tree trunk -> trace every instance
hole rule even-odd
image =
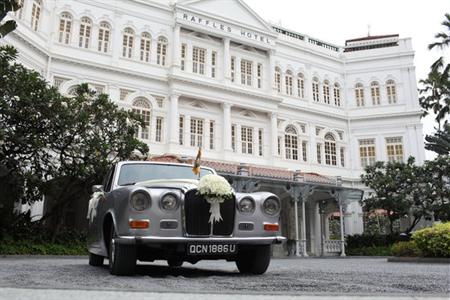
[[[406,231],[405,233],[409,234],[412,230],[418,223],[421,219],[421,217],[414,217],[414,219],[411,225]]]

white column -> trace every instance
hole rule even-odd
[[[268,69],[266,73],[267,75],[267,79],[268,81],[267,88],[270,94],[271,93],[276,93],[275,78],[275,50],[269,50],[269,71]]]
[[[271,151],[272,159],[278,156],[278,126],[277,122],[278,122],[276,113],[271,113]]]
[[[122,45],[122,34],[121,30],[122,28],[120,20],[120,17],[116,15],[114,19],[114,22],[115,26],[112,30],[112,42],[110,46],[112,57],[113,65],[117,65],[120,55],[121,57]]]
[[[223,140],[224,138],[223,145],[223,150],[226,151],[232,151],[231,140],[231,105],[228,103],[223,103],[222,107],[223,109],[223,129],[222,127],[223,133]]]
[[[228,38],[224,38],[223,41],[223,50],[224,48],[223,55],[223,77],[226,82],[230,82],[231,80],[231,67],[230,62],[231,58],[230,51],[230,39]]]
[[[294,199],[294,204],[295,222],[295,234],[296,252],[296,256],[300,256],[300,253],[299,248],[300,250],[299,243],[299,230],[298,213],[298,199]]]
[[[180,66],[180,27],[179,25],[175,25],[173,29],[173,36],[172,55],[172,61],[173,61],[172,65],[175,67],[179,68]]]
[[[302,251],[303,251],[301,255],[304,257],[308,257],[307,251],[306,246],[307,248],[306,239],[306,222],[305,203],[305,196],[304,198],[302,194],[302,218],[301,235]]]
[[[346,256],[345,249],[345,240],[344,231],[343,210],[341,202],[339,200],[340,223],[340,227],[341,243],[341,252],[340,256]]]
[[[242,141],[241,130],[241,126],[242,125],[238,124],[236,126],[236,152],[240,154],[242,153]]]
[[[191,127],[191,116],[187,115],[185,117],[185,121],[184,128],[185,126],[184,138],[185,142],[184,144],[189,147],[191,144],[191,138],[190,134],[191,130],[190,125]]]
[[[169,119],[170,123],[169,128],[169,143],[174,144],[178,144],[178,138],[179,122],[178,103],[179,95],[177,94],[172,94],[170,97],[170,115]]]

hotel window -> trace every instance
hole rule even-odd
[[[65,12],[61,14],[59,26],[59,35],[58,42],[66,44],[70,44],[71,31],[72,21],[72,17],[69,13]]]
[[[190,125],[190,132],[191,138],[190,145],[193,147],[200,147],[200,149],[203,145],[203,119],[191,118]]]
[[[337,165],[336,154],[336,144],[335,139],[333,135],[329,133],[328,132],[325,136],[325,141],[324,145],[325,151],[325,164],[329,165],[333,165],[335,166]]]
[[[287,71],[285,76],[285,80],[286,94],[289,95],[293,95],[293,79],[291,71]]]
[[[312,84],[313,96],[313,101],[318,102],[320,101],[319,96],[319,81],[317,77],[314,77],[313,80]]]
[[[330,104],[330,94],[329,81],[327,80],[324,81],[323,90],[323,95],[324,103],[329,104]]]
[[[157,142],[161,142],[162,140],[163,121],[163,118],[161,117],[157,117],[156,120],[156,128],[155,141]]]
[[[252,62],[247,60],[241,60],[241,84],[252,86]]]
[[[388,161],[392,162],[393,161],[403,162],[403,148],[402,137],[389,137],[391,138],[386,138],[386,142],[387,152]]]
[[[378,82],[375,81],[371,83],[371,90],[372,104],[375,105],[380,105],[380,88]]]
[[[193,73],[196,73],[204,75],[205,73],[205,59],[206,49],[195,47],[193,49]]]
[[[85,17],[84,16],[81,20],[79,34],[79,47],[84,48],[89,48],[91,33],[92,26],[92,22],[89,18]]]
[[[258,138],[259,152],[259,156],[263,156],[263,129],[260,128],[258,131]]]
[[[386,88],[388,100],[389,105],[397,102],[396,90],[396,86],[394,81],[392,80],[388,80],[386,83]]]
[[[99,29],[98,42],[98,51],[106,53],[109,51],[110,33],[110,25],[106,22],[101,22],[100,25]]]
[[[296,129],[292,126],[288,126],[285,131],[285,155],[286,159],[297,160],[298,160],[298,140],[297,133]]]
[[[138,115],[142,118],[144,122],[143,126],[139,127],[136,132],[136,137],[139,138],[147,140],[149,139],[149,131],[150,119],[151,107],[150,103],[146,98],[140,97],[141,98],[136,98],[133,102],[132,108],[132,112]]]
[[[186,60],[187,46],[186,44],[182,44],[181,47],[181,70],[185,71]]]
[[[320,164],[322,163],[322,153],[321,148],[323,146],[319,143],[318,142],[316,146],[317,156],[317,163]]]
[[[278,93],[281,93],[281,72],[280,68],[276,67],[275,70],[275,75],[274,77],[276,89],[277,89]]]
[[[236,125],[233,124],[231,127],[231,145],[233,152],[236,152]]]
[[[39,0],[34,0],[33,2],[31,18],[31,26],[32,30],[37,31],[39,26],[39,22],[41,13],[41,1]]]
[[[364,168],[367,166],[372,165],[374,164],[376,160],[375,143],[375,139],[361,139],[363,140],[359,140],[359,147],[360,153],[361,167]]]
[[[215,148],[215,125],[214,121],[210,121],[209,124],[210,133],[209,142],[209,149],[212,150]]]
[[[362,84],[361,83],[357,83],[355,86],[355,89],[356,105],[359,107],[365,106],[364,99],[364,88]]]
[[[307,162],[307,143],[306,141],[302,141],[302,158],[304,162]]]
[[[217,57],[217,52],[215,51],[214,50],[211,54],[211,77],[214,78],[216,77],[216,73]]]
[[[158,38],[157,51],[157,64],[163,66],[167,65],[166,64],[167,46],[167,39],[164,37],[160,37]]]
[[[182,115],[180,115],[179,120],[179,143],[180,145],[184,145],[184,116]]]
[[[236,61],[235,57],[231,57],[231,62],[230,66],[231,70],[231,82],[235,82],[235,61]]]
[[[262,70],[262,64],[259,63],[257,66],[257,84],[258,88],[262,88],[262,75],[263,77]]]
[[[249,127],[242,126],[241,129],[242,153],[245,154],[253,154],[253,128]]]
[[[338,83],[335,83],[334,86],[334,102],[335,106],[341,106],[341,94],[340,87]]]
[[[304,75],[301,73],[298,74],[297,83],[297,89],[298,97],[303,98],[304,98]]]
[[[15,14],[18,18],[19,19],[23,18],[22,17],[22,13],[24,9],[24,0],[19,0],[18,3],[18,4],[21,8],[19,10],[15,11]]]
[[[342,167],[345,167],[345,149],[344,147],[340,147],[340,162]]]
[[[130,28],[125,28],[123,35],[123,47],[122,56],[126,58],[130,58],[132,57],[134,38],[134,31]]]
[[[150,53],[151,41],[151,37],[149,33],[145,32],[141,34],[140,49],[140,60],[142,61],[149,62],[150,60]]]

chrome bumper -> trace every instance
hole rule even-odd
[[[218,243],[241,244],[245,244],[256,245],[279,244],[286,240],[286,238],[281,236],[269,237],[168,237],[146,236],[141,237],[131,236],[119,236],[114,239],[116,243],[123,244],[133,245],[144,244],[156,244],[175,243],[179,244],[196,243]]]

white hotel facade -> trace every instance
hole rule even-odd
[[[275,169],[299,170],[331,177],[341,176],[344,186],[361,187],[359,177],[366,165],[378,160],[404,160],[412,154],[420,164],[424,159],[424,151],[412,47],[410,38],[400,38],[396,35],[374,36],[346,41],[346,46],[338,46],[266,22],[241,0],[180,0],[171,2],[162,0],[22,0],[23,9],[15,14],[19,27],[4,40],[17,47],[23,64],[38,71],[63,93],[70,94],[78,83],[87,82],[96,90],[107,93],[120,107],[134,110],[144,116],[149,127],[139,129],[139,138],[149,144],[151,154],[160,155],[166,153],[195,157],[199,145],[203,148],[203,159],[227,163],[243,163]],[[347,214],[356,214],[346,224],[347,233],[360,232],[360,207],[355,203],[347,209]]]

